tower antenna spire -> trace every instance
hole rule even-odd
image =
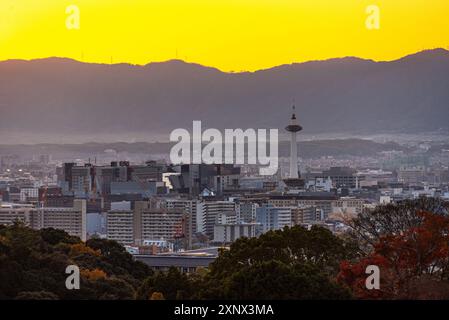
[[[296,119],[295,108],[296,110],[295,98],[293,98],[292,101],[292,113],[291,120],[295,120]]]

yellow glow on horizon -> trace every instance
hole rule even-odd
[[[449,48],[449,0],[317,0],[130,0],[125,1],[111,0],[61,0],[0,0],[0,60],[13,59],[30,59],[54,56],[67,57],[86,62],[146,64],[150,62],[167,60],[176,58],[218,68],[225,71],[257,70],[283,64],[347,56],[354,56],[376,60],[391,60],[425,49],[440,47]],[[365,27],[366,7],[373,4],[380,8],[380,30],[369,30]],[[80,30],[70,30],[66,28],[66,7],[73,4],[80,8]]]

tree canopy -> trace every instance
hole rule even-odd
[[[240,238],[227,249],[222,249],[217,258],[207,269],[202,269],[192,274],[184,274],[174,267],[165,272],[154,272],[146,265],[137,261],[118,242],[102,239],[91,239],[85,242],[60,230],[52,229],[33,230],[19,223],[8,226],[0,226],[0,299],[36,299],[43,300],[66,299],[170,299],[353,299],[449,299],[449,224],[448,203],[435,199],[417,199],[379,207],[372,211],[363,213],[348,223],[352,228],[350,233],[336,235],[327,229],[315,226],[309,230],[299,226],[268,232],[256,238]],[[80,270],[80,290],[69,290],[64,286],[67,276],[65,272],[67,265],[77,265]],[[372,264],[380,269],[380,289],[370,290],[366,288],[366,268]]]
[[[19,223],[8,227],[0,226],[0,299],[133,299],[140,283],[153,273],[148,266],[140,262],[134,261],[121,245],[112,241],[98,239],[84,243],[79,238],[71,236],[63,231],[50,228],[38,230],[33,230]],[[64,284],[67,276],[65,272],[67,265],[77,265],[80,269],[80,290],[68,290]]]

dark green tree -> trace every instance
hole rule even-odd
[[[351,297],[350,292],[329,279],[328,275],[316,266],[310,263],[304,263],[292,265],[287,265],[279,261],[271,260],[267,262],[257,263],[251,266],[247,266],[235,273],[224,283],[223,294],[223,298],[228,299],[262,299],[266,300],[305,299],[347,299]]]
[[[338,274],[340,261],[353,259],[357,254],[357,248],[354,243],[335,236],[329,230],[319,227],[312,227],[310,231],[298,226],[281,230],[268,232],[257,238],[243,238],[238,240],[231,245],[230,250],[222,250],[218,258],[211,264],[210,271],[204,278],[204,283],[200,287],[200,298],[250,299],[280,298],[291,299],[317,299],[326,298],[330,299],[349,298],[348,292],[333,282],[334,277]]]
[[[167,272],[158,272],[144,281],[137,292],[137,299],[147,299],[151,296],[153,292],[159,292],[163,294],[164,298],[169,300],[182,299],[190,299],[194,293],[192,282],[187,275],[183,274],[175,267],[171,267]]]

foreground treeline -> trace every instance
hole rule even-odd
[[[133,260],[123,247],[115,242],[101,239],[92,239],[84,243],[62,231],[53,229],[33,230],[19,224],[8,227],[0,226],[0,299],[355,299],[449,299],[449,227],[448,204],[436,199],[421,199],[393,205],[382,206],[351,221],[352,230],[346,234],[336,236],[326,229],[315,227],[309,231],[299,226],[265,234],[257,238],[237,240],[229,250],[223,251],[208,270],[202,270],[192,275],[184,275],[173,269],[166,273],[153,273],[145,264]],[[66,277],[65,270],[68,265],[77,265],[80,269],[81,281],[79,290],[68,290],[65,285]],[[380,273],[379,289],[367,290],[365,283],[367,277],[366,270],[367,265],[379,266]]]

